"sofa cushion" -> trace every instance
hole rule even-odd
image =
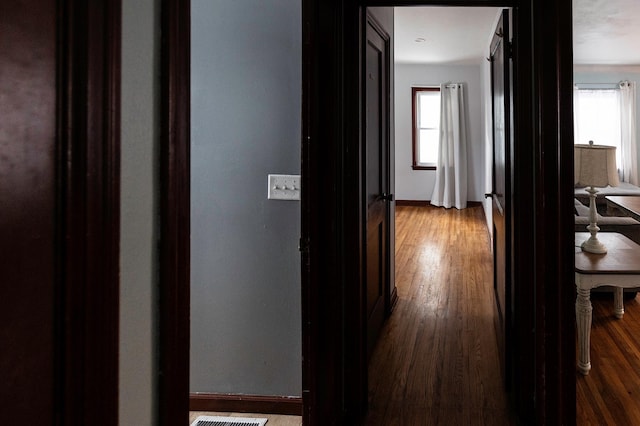
[[[640,225],[640,223],[634,219],[630,217],[606,216],[602,216],[598,215],[597,221],[597,225]],[[585,226],[589,224],[589,219],[588,215],[586,216],[575,216],[575,224],[578,225],[584,224]]]

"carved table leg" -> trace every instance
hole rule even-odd
[[[623,288],[619,287],[615,287],[614,290],[614,312],[615,316],[619,319],[623,318],[624,313],[623,296]]]
[[[578,370],[584,375],[588,375],[591,368],[590,359],[590,334],[592,319],[592,305],[590,299],[590,290],[577,288],[576,311],[576,316],[578,337],[579,351]]]

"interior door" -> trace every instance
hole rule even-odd
[[[365,172],[366,200],[366,282],[367,354],[370,355],[376,341],[385,318],[390,296],[389,257],[389,228],[390,202],[393,198],[389,193],[389,103],[389,37],[370,17],[367,21],[366,64],[365,76],[366,94],[365,154],[366,162]]]
[[[510,71],[511,67],[509,31],[509,11],[505,9],[497,25],[490,49],[493,116],[493,181],[492,200],[493,234],[494,272],[494,289],[497,312],[496,321],[497,338],[501,357],[505,382],[509,383],[505,374],[510,370],[506,364],[509,359],[505,352],[508,347],[508,330],[510,262],[509,238],[510,220],[510,186],[509,175],[511,132],[511,109]]]

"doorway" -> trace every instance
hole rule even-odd
[[[314,408],[306,413],[306,424],[317,424],[313,420],[342,419],[358,415],[363,406],[361,380],[343,382],[344,372],[358,376],[361,351],[348,351],[348,345],[359,342],[358,324],[362,323],[359,298],[346,290],[345,283],[360,283],[361,223],[358,149],[352,149],[360,130],[359,77],[361,6],[354,3],[303,1],[303,129],[302,180],[308,198],[302,200],[303,312],[303,396],[305,405]],[[518,85],[523,88],[518,118],[523,130],[517,135],[521,149],[513,155],[516,192],[531,195],[533,204],[520,200],[514,207],[514,249],[518,254],[514,267],[522,291],[512,295],[523,330],[516,343],[519,348],[545,348],[530,353],[517,380],[521,388],[536,395],[536,405],[530,414],[541,422],[570,423],[575,407],[570,382],[574,382],[574,345],[561,335],[573,330],[573,314],[562,309],[572,297],[572,291],[554,284],[572,280],[569,258],[574,254],[563,246],[571,216],[570,199],[572,171],[562,169],[560,158],[571,157],[562,141],[571,139],[571,121],[564,117],[569,98],[559,87],[570,84],[571,48],[570,2],[529,2],[513,19],[523,40],[517,51],[519,55]],[[182,1],[163,1],[163,28],[168,40],[163,51],[165,122],[162,153],[165,188],[162,192],[163,215],[161,255],[167,262],[162,262],[160,367],[166,374],[160,385],[160,405],[168,424],[185,417],[188,389],[188,352],[183,343],[188,342],[188,288],[188,266],[183,257],[188,230],[187,208],[188,180],[188,72],[188,9]],[[529,393],[516,395],[516,407],[527,407],[534,399]],[[544,244],[530,230],[542,227],[548,232]],[[548,56],[543,47],[554,46],[557,54]],[[509,6],[486,1],[488,6]],[[463,3],[440,1],[440,5]],[[394,6],[392,1],[377,5]],[[345,257],[355,264],[344,264]],[[332,71],[319,75],[320,69]]]
[[[485,221],[482,204],[485,193],[491,192],[491,156],[484,153],[492,147],[490,63],[483,58],[488,56],[490,42],[501,8],[475,8],[401,7],[397,8],[367,8],[367,17],[374,12],[383,23],[385,12],[391,15],[389,31],[393,36],[396,53],[392,99],[395,106],[395,172],[396,221],[396,284],[400,297],[377,345],[369,369],[367,423],[388,422],[393,418],[406,423],[418,422],[411,409],[436,413],[441,406],[455,404],[450,398],[456,391],[446,391],[449,377],[457,377],[462,382],[459,392],[464,393],[463,386],[472,386],[473,374],[464,368],[470,361],[466,341],[474,331],[457,332],[457,325],[473,317],[485,333],[481,339],[484,356],[494,356],[483,369],[497,374],[495,381],[485,380],[485,386],[492,386],[491,396],[503,402],[491,402],[491,406],[507,405],[502,374],[498,367],[500,359],[495,338],[492,277],[482,275],[492,269],[488,230],[489,223]],[[467,106],[469,172],[468,187],[470,210],[447,210],[427,206],[433,190],[436,171],[425,167],[415,167],[412,145],[415,86],[428,88],[430,93],[440,89],[440,83],[462,82]],[[467,242],[457,237],[466,223],[463,215],[479,214],[482,233],[469,232],[469,238],[477,242],[478,252],[463,252]],[[469,280],[459,265],[455,256],[463,256],[481,272],[480,282]],[[450,362],[439,363],[439,354],[451,350],[462,367],[454,371]],[[474,57],[469,58],[468,46],[451,43],[455,40],[481,40]],[[473,398],[460,397],[468,403],[452,417],[464,422],[458,417],[464,411],[485,404],[472,402]],[[394,399],[401,395],[409,401],[403,409],[394,408]],[[463,24],[466,37],[458,35],[454,28],[470,19],[476,25]],[[420,225],[415,227],[404,219],[410,210],[411,221],[419,221]],[[473,301],[465,297],[472,292],[478,297]],[[431,343],[433,352],[419,345]],[[439,222],[445,231],[431,226]],[[468,222],[472,222],[477,218],[471,215]],[[428,234],[434,240],[424,241]],[[432,369],[436,365],[441,366],[437,372]],[[419,54],[429,59],[417,59]],[[439,373],[443,381],[435,380]],[[478,311],[470,308],[474,303]]]
[[[520,37],[514,46],[516,86],[519,97],[515,115],[517,148],[507,160],[512,164],[513,194],[521,194],[513,200],[512,247],[515,290],[511,294],[514,325],[514,357],[519,363],[512,380],[515,384],[514,405],[521,416],[546,421],[553,417],[565,423],[576,415],[573,401],[567,403],[566,395],[571,395],[574,373],[573,342],[561,337],[573,333],[574,321],[571,306],[573,288],[556,284],[571,281],[572,247],[565,243],[569,241],[570,205],[557,194],[570,192],[570,170],[557,171],[570,155],[566,142],[571,140],[571,119],[559,105],[570,105],[565,87],[570,87],[570,29],[560,23],[569,21],[571,2],[552,4],[533,3],[514,8],[513,28]],[[303,64],[310,74],[304,75],[310,81],[303,106],[303,114],[311,119],[303,122],[303,139],[324,141],[321,149],[311,144],[303,146],[303,177],[306,187],[313,188],[330,180],[340,189],[337,194],[311,193],[308,198],[341,213],[333,219],[342,233],[335,235],[320,221],[310,220],[307,227],[303,226],[303,235],[318,244],[304,263],[308,269],[303,272],[303,284],[310,289],[322,288],[319,296],[344,297],[343,302],[349,309],[327,316],[313,309],[305,324],[321,323],[329,330],[341,330],[345,338],[339,342],[311,327],[303,330],[310,336],[305,359],[304,390],[309,389],[306,406],[322,419],[345,418],[343,413],[359,413],[366,405],[366,382],[357,330],[362,318],[358,311],[358,290],[351,294],[348,289],[359,280],[358,265],[343,265],[339,256],[324,256],[323,245],[358,260],[360,233],[358,197],[359,183],[353,180],[359,171],[358,147],[360,83],[358,79],[362,21],[362,9],[357,5],[331,5],[310,3],[304,22],[310,34],[323,35],[321,40],[312,38]],[[324,68],[341,70],[333,79],[318,81],[313,73],[321,64]],[[553,229],[553,242],[531,231],[540,227]],[[550,57],[542,49],[550,44],[563,51],[563,55]],[[315,360],[313,354],[330,345],[334,349]],[[313,380],[334,370],[333,380]],[[396,2],[376,2],[370,6],[395,6]],[[303,200],[303,215],[312,206]],[[532,195],[534,203],[523,197],[525,193]],[[563,80],[552,87],[548,82]],[[341,110],[338,116],[327,112]],[[536,102],[546,103],[542,109]],[[541,137],[552,134],[558,138]],[[314,254],[318,263],[313,267]]]

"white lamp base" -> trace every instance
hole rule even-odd
[[[607,253],[607,248],[595,237],[591,236],[589,239],[582,243],[581,247],[583,251],[598,254],[602,254]]]
[[[607,249],[597,238],[597,233],[600,229],[597,225],[596,196],[597,190],[592,186],[585,190],[589,193],[590,201],[590,223],[587,227],[591,235],[589,239],[582,243],[581,247],[583,251],[599,254],[607,253]]]

